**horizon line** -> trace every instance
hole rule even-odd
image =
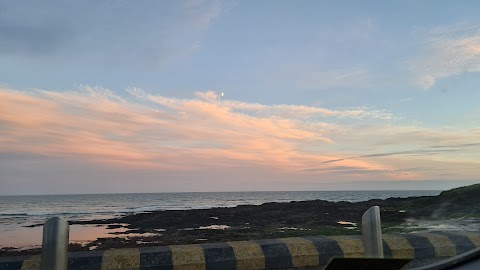
[[[0,197],[17,196],[56,196],[79,195],[115,195],[138,194],[169,194],[192,193],[244,193],[281,192],[366,192],[399,191],[442,191],[449,190],[454,188],[448,189],[374,189],[370,190],[364,189],[335,190],[277,190],[256,190],[234,191],[175,191],[153,192],[134,192],[112,193],[68,193],[46,194],[0,194]]]

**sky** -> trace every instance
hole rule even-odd
[[[0,1],[0,195],[94,193],[216,191],[445,189],[480,182],[480,22],[478,1],[333,1],[53,1]]]

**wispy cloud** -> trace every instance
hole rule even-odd
[[[233,6],[234,5],[233,1],[221,0],[206,1],[204,0],[188,0],[183,2],[184,11],[192,21],[193,25],[201,29],[206,29],[211,26],[215,19],[224,13],[228,13]]]
[[[235,160],[248,162],[274,164],[294,164],[295,157],[300,155],[294,145],[300,141],[316,141],[322,143],[329,143],[329,139],[309,126],[291,119],[268,116],[257,117],[234,111],[227,105],[232,102],[225,101],[226,105],[200,99],[184,100],[143,94],[142,90],[131,88],[130,92],[151,102],[148,106],[126,100],[105,89],[85,86],[81,91],[65,92],[41,91],[23,92],[5,89],[0,92],[2,112],[0,118],[2,127],[7,131],[0,141],[2,145],[1,149],[13,152],[30,152],[41,155],[74,155],[103,162],[126,163],[136,166],[148,166],[185,169],[211,163],[215,164],[228,163],[235,164]],[[316,160],[321,157],[310,157]],[[202,96],[210,96],[207,92]]]
[[[410,69],[414,77],[414,83],[423,89],[427,89],[431,87],[440,79],[468,72],[476,72],[480,71],[480,26],[476,25],[469,25],[461,23],[455,25],[438,27],[427,32],[427,37],[424,42],[425,52],[411,63]]]
[[[402,99],[401,99],[397,102],[408,102],[414,100],[413,98],[404,98]]]
[[[321,163],[331,163],[352,159],[366,158],[377,157],[396,156],[399,155],[416,156],[427,155],[438,154],[448,152],[453,152],[458,151],[455,149],[420,149],[416,150],[412,150],[402,151],[393,152],[379,153],[363,155],[338,159],[328,160]]]
[[[320,175],[329,179],[432,179],[438,168],[448,169],[460,167],[470,168],[461,172],[466,180],[479,171],[473,169],[478,162],[478,132],[425,128],[397,123],[394,115],[383,111],[372,111],[365,108],[350,110],[334,110],[325,108],[294,105],[270,105],[231,100],[214,91],[198,92],[190,99],[181,99],[152,94],[135,87],[126,90],[131,95],[127,98],[121,97],[113,92],[99,87],[84,86],[74,91],[60,92],[44,90],[21,91],[4,88],[0,89],[0,152],[8,155],[15,154],[20,157],[31,155],[61,160],[77,160],[103,166],[125,169],[147,169],[162,172],[196,172],[200,175],[216,170],[225,173],[241,168],[263,175],[281,172],[292,179],[310,177],[310,182]]]
[[[298,79],[298,83],[302,86],[307,88],[318,89],[328,89],[346,87],[368,87],[372,82],[371,74],[367,69],[363,68],[350,68],[348,69],[344,69],[330,70],[320,71],[313,69],[306,70],[302,72]]]
[[[338,166],[332,166],[334,167],[322,168],[311,168],[303,170],[301,172],[319,173],[323,174],[328,173],[342,175],[352,177],[357,177],[363,175],[367,175],[371,177],[380,175],[384,177],[405,178],[413,178],[417,177],[416,172],[433,170],[431,168],[417,167],[410,168],[390,169],[386,170],[378,169],[367,169],[360,167]]]
[[[84,58],[88,58],[91,65],[92,61],[103,65],[116,66],[127,63],[136,66],[156,66],[175,59],[181,58],[199,48],[203,39],[203,35],[220,16],[229,10],[233,6],[229,0],[161,2],[151,1],[140,4],[134,4],[127,1],[93,1],[87,0],[80,3],[63,3],[39,4],[34,1],[26,1],[16,4],[5,2],[1,3],[0,26],[0,36],[3,40],[0,44],[0,54],[6,54],[10,56],[31,57],[48,56],[49,61],[61,61],[66,59],[80,63]]]
[[[363,119],[367,118],[387,120],[393,120],[397,118],[391,113],[385,110],[373,110],[366,107],[341,110],[334,110],[326,108],[302,105],[289,105],[285,104],[279,105],[268,105],[257,103],[252,103],[230,100],[226,97],[223,97],[224,93],[218,93],[212,90],[204,92],[195,92],[195,96],[202,102],[206,102],[220,106],[232,111],[239,113],[253,114],[257,116],[280,116],[286,118],[290,118],[294,119],[310,117],[321,118],[327,118],[331,117],[338,118],[348,118]],[[150,100],[164,106],[173,106],[181,104],[185,102],[193,102],[196,100],[177,99],[151,95],[138,88],[128,88],[126,91],[138,98]]]

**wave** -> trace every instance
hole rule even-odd
[[[106,211],[98,212],[93,211],[91,212],[44,212],[40,212],[36,211],[38,212],[34,212],[8,213],[0,213],[0,216],[54,216],[58,215],[62,216],[69,215],[86,215],[105,214],[114,214],[114,212],[104,212]]]
[[[154,211],[158,210],[162,210],[162,208],[158,206],[148,206],[143,207],[130,207],[123,209],[119,209],[111,211],[114,213],[122,213],[139,212]]]

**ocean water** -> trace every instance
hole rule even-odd
[[[373,199],[385,199],[391,197],[432,196],[438,195],[441,191],[414,190],[410,191],[317,191],[295,192],[222,192],[200,193],[156,193],[134,194],[108,194],[62,195],[0,196],[0,246],[31,247],[41,243],[41,227],[29,228],[24,226],[42,223],[47,219],[53,216],[59,216],[71,220],[86,220],[102,218],[109,218],[126,214],[157,210],[172,210],[201,209],[217,207],[233,207],[239,205],[258,205],[268,202],[283,202],[313,200],[318,199],[332,201],[346,201],[355,202]],[[98,237],[105,237],[108,232],[97,227],[74,225],[78,227],[71,228],[71,240],[86,241],[94,240]]]

